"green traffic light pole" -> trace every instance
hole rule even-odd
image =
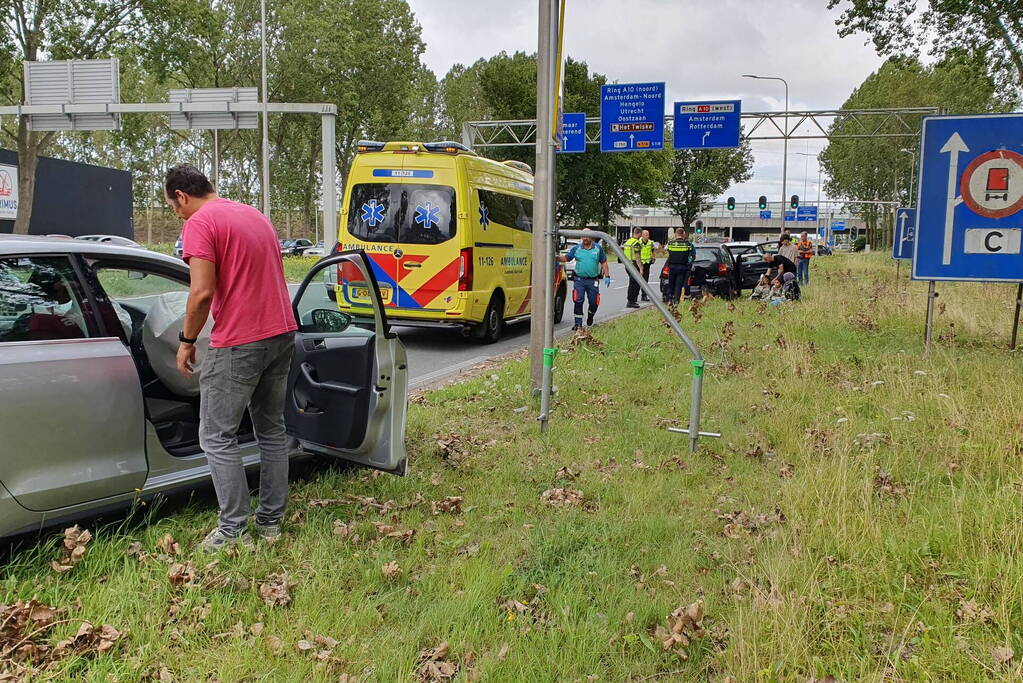
[[[632,280],[639,284],[640,288],[658,310],[671,330],[675,333],[691,353],[692,385],[689,426],[685,428],[668,428],[669,432],[689,434],[691,452],[697,452],[699,436],[719,438],[721,433],[699,431],[700,413],[705,362],[699,349],[681,327],[661,300],[660,296],[655,294],[647,282],[629,259],[625,255],[618,243],[608,234],[600,231],[560,229],[558,235],[571,238],[588,238],[600,240],[616,254]],[[542,431],[549,419],[550,394],[552,390],[554,360],[557,352],[552,343],[550,348],[544,348],[544,366],[543,382],[541,388],[541,411],[539,418]],[[544,317],[545,339],[553,340],[553,315],[549,313]],[[553,281],[553,262],[547,272],[549,281]]]

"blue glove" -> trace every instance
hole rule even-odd
[[[611,280],[610,276],[606,276],[604,279],[604,284],[606,288],[610,288],[611,284]]]

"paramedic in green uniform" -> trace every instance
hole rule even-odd
[[[583,327],[582,320],[584,299],[588,301],[589,306],[586,327],[592,326],[599,303],[599,295],[598,280],[603,277],[605,287],[611,286],[607,259],[603,248],[595,243],[592,238],[583,236],[579,244],[572,247],[567,254],[558,257],[561,262],[575,261],[575,272],[573,293],[574,311],[574,331]]]

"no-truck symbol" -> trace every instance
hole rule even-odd
[[[1014,214],[1023,209],[1023,155],[1013,151],[1003,149],[990,151],[977,157],[968,165],[963,174],[960,189],[963,202],[976,214],[991,218],[1002,218]]]

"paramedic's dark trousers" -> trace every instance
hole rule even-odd
[[[574,280],[573,296],[575,325],[582,326],[583,305],[584,299],[588,299],[589,307],[588,314],[587,325],[591,325],[599,304],[599,292],[596,278],[583,278],[576,276]]]
[[[669,299],[671,303],[678,303],[687,285],[690,273],[690,267],[683,265],[673,265],[669,267]]]
[[[652,266],[652,262],[646,262],[642,264],[642,275],[645,283],[649,283],[649,276]],[[649,299],[644,291],[641,298],[645,301],[649,301]]]

